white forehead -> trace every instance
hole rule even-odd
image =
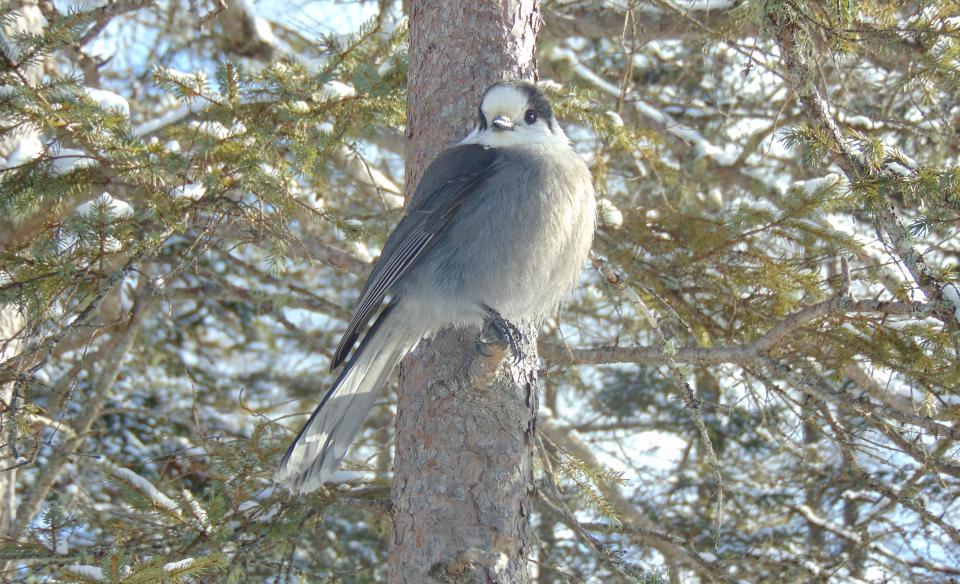
[[[481,105],[481,109],[486,113],[505,113],[514,114],[526,108],[528,99],[526,93],[517,87],[498,85],[487,91],[483,98]]]

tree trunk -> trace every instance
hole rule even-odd
[[[550,556],[558,552],[557,548],[556,532],[559,522],[553,517],[548,514],[541,513],[538,518],[538,523],[536,528],[537,542],[537,575],[536,584],[557,584],[559,581],[555,567],[556,560]],[[557,392],[556,388],[544,387],[543,402],[549,412],[558,412]],[[543,445],[547,456],[556,456],[556,446],[545,440]]]
[[[444,330],[421,345],[402,367],[397,409],[395,470],[392,494],[394,505],[394,533],[388,566],[389,582],[410,583],[441,581],[515,583],[528,581],[526,562],[532,548],[530,496],[533,490],[533,434],[538,405],[536,335],[540,323],[518,323],[524,334],[524,360],[516,366],[508,360],[484,358],[476,352],[474,342],[479,330]],[[463,137],[475,121],[482,90],[499,79],[535,77],[535,38],[539,25],[538,0],[460,0],[441,2],[414,0],[410,2],[410,60],[408,85],[407,194],[411,193],[430,160],[447,145]]]

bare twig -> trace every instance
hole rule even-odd
[[[76,435],[54,451],[40,472],[18,509],[13,533],[20,533],[31,521],[45,499],[60,472],[78,450],[87,434],[100,417],[103,406],[118,375],[123,359],[135,342],[139,328],[146,313],[153,300],[153,289],[149,286],[135,302],[127,325],[116,333],[118,337],[113,349],[104,360],[99,374],[92,385],[90,395],[86,396],[83,409],[71,423]]]

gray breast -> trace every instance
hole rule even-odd
[[[512,320],[537,317],[554,310],[567,290],[575,283],[592,240],[594,220],[594,197],[588,169],[576,153],[536,146],[503,148],[489,180],[457,211],[457,216],[401,286],[407,296],[432,297],[432,304],[424,309],[448,314],[435,314],[444,321],[459,320],[479,303],[488,304]]]

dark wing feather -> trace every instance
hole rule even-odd
[[[484,183],[497,157],[496,150],[473,144],[455,146],[444,151],[430,164],[410,201],[406,213],[389,237],[364,287],[356,310],[332,360],[331,370],[342,363],[372,316],[380,306],[392,286],[402,277],[417,258],[426,250],[451,219],[461,204]]]

